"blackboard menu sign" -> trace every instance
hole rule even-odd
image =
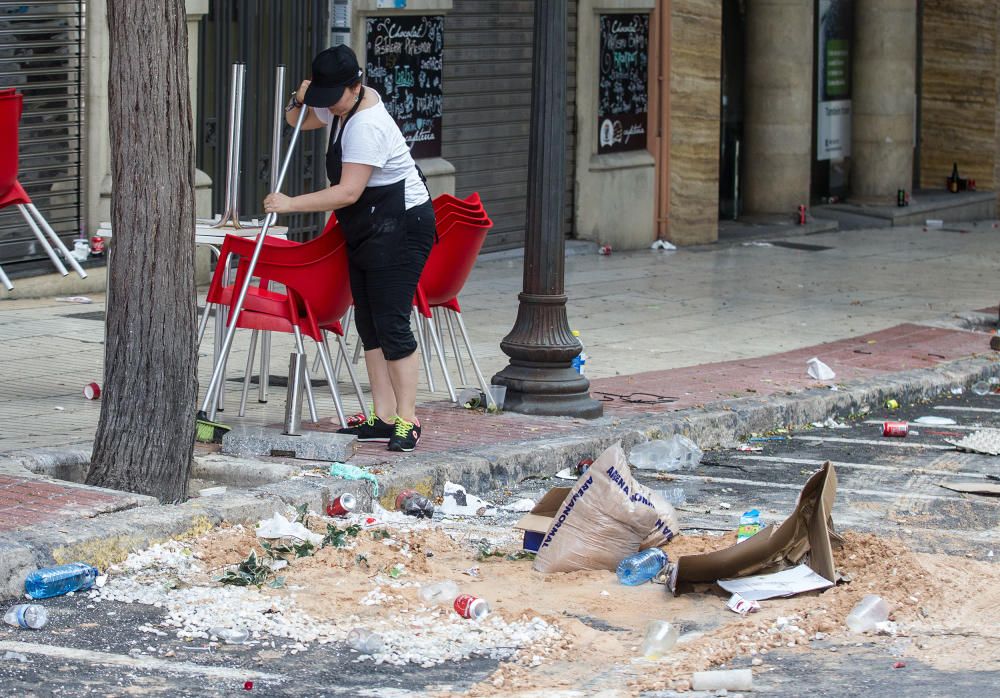
[[[648,89],[647,85],[648,57],[649,14],[603,14],[599,16],[600,42],[600,54],[598,96],[598,154],[645,149],[647,144]]]
[[[369,17],[366,21],[366,82],[383,96],[386,108],[400,127],[414,158],[441,157],[442,91],[443,16],[393,16],[389,17]]]

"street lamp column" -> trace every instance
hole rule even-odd
[[[567,297],[564,291],[565,242],[563,234],[565,191],[566,135],[567,0],[546,0],[535,3],[534,20],[532,100],[523,285],[515,325],[499,346],[510,359],[509,364],[492,378],[492,383],[507,386],[505,409],[526,414],[594,418],[602,415],[602,405],[590,397],[588,380],[572,368],[572,361],[582,350],[581,344],[571,333],[566,312]]]

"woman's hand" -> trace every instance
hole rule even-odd
[[[289,213],[293,211],[292,201],[292,197],[276,192],[268,195],[264,200],[264,208],[266,213],[274,213],[278,214]]]
[[[296,96],[297,101],[304,104],[305,96],[306,92],[312,81],[307,79],[308,80],[303,80],[297,91]]]

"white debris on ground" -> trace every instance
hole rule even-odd
[[[953,444],[958,450],[980,453],[993,456],[1000,455],[1000,429],[982,429],[971,434],[960,440],[945,439],[946,443]]]

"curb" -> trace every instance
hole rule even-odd
[[[826,416],[855,414],[894,398],[905,404],[931,399],[957,386],[1000,375],[1000,358],[986,355],[952,361],[932,368],[910,370],[847,383],[836,390],[810,389],[792,395],[728,399],[694,409],[622,419],[606,417],[587,423],[584,433],[476,448],[474,452],[417,454],[378,473],[381,501],[385,507],[403,489],[412,488],[427,494],[439,493],[446,481],[457,482],[473,492],[514,484],[528,477],[549,476],[620,441],[627,452],[637,443],[681,433],[696,441],[704,450],[733,444],[744,435],[823,420]],[[221,522],[238,523],[257,520],[304,503],[320,513],[331,499],[346,491],[356,495],[361,510],[370,511],[373,499],[371,485],[364,481],[345,481],[324,477],[296,477],[212,497],[192,499],[180,505],[146,505],[73,523],[72,527],[21,530],[0,536],[0,596],[7,598],[21,595],[25,575],[35,567],[84,559],[102,569],[125,558],[128,553],[165,540],[204,533]],[[18,453],[17,465],[28,469],[33,462],[64,462],[53,449],[47,449],[34,460],[29,451]],[[275,472],[290,473],[298,469],[275,465]]]

